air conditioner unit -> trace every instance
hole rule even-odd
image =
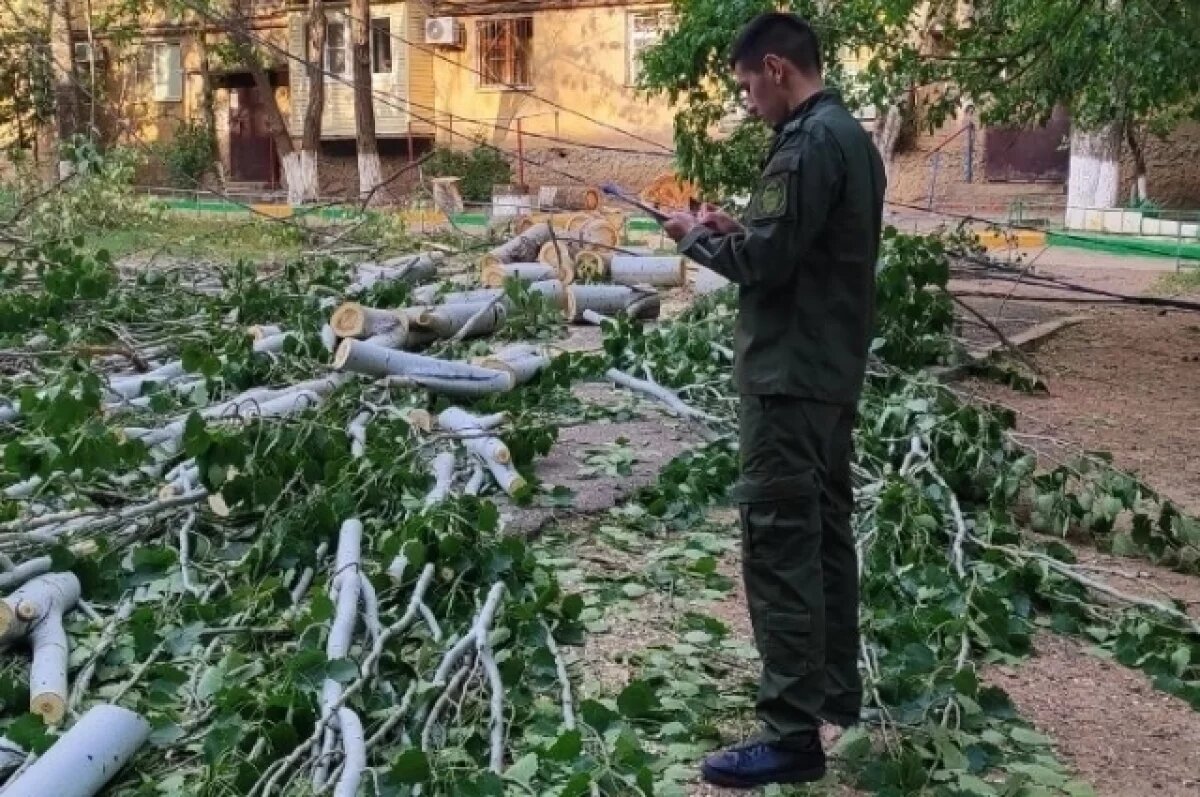
[[[425,44],[452,47],[462,47],[464,38],[462,26],[452,17],[431,17],[425,20]]]

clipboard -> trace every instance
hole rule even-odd
[[[611,182],[607,182],[600,185],[601,191],[605,194],[613,197],[642,211],[653,218],[660,225],[669,218],[669,214],[664,213],[658,209],[631,196],[622,191],[618,186]]]

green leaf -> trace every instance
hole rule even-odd
[[[647,682],[636,679],[626,686],[617,698],[618,709],[623,716],[633,719],[641,718],[647,716],[651,711],[656,702],[653,690]]]
[[[564,618],[568,620],[574,620],[578,619],[584,608],[584,602],[582,596],[578,594],[572,594],[564,597],[561,606],[561,613]]]
[[[332,600],[326,593],[317,593],[310,599],[310,615],[313,620],[317,622],[323,622],[332,618],[334,614],[334,605]]]
[[[1021,727],[1015,727],[1010,732],[1011,738],[1019,744],[1030,746],[1046,746],[1050,744],[1050,740],[1048,737],[1029,729]]]
[[[978,797],[996,797],[999,793],[992,785],[973,775],[965,773],[959,773],[957,776],[957,785],[960,790],[969,795],[975,795]]]
[[[417,784],[427,782],[431,775],[428,759],[425,753],[416,749],[411,749],[401,753],[393,762],[389,773],[393,779],[402,784]]]
[[[53,745],[55,739],[49,733],[42,716],[27,713],[20,716],[9,725],[4,734],[9,740],[26,751],[39,754],[43,753]]]
[[[973,697],[978,693],[978,679],[973,669],[969,665],[955,673],[953,681],[954,687],[960,693]]]
[[[569,762],[578,758],[582,751],[582,734],[577,730],[570,730],[560,735],[556,741],[546,752],[546,757],[551,760]]]
[[[504,778],[529,786],[538,771],[539,759],[536,753],[529,753],[513,763],[504,773]]]
[[[631,599],[636,599],[645,595],[649,591],[644,585],[634,582],[629,582],[623,585],[622,590],[625,596]]]
[[[178,725],[172,722],[168,722],[164,724],[154,728],[149,737],[149,742],[156,747],[162,748],[169,747],[185,737],[187,732]]]
[[[352,660],[343,658],[335,660],[329,661],[326,667],[325,673],[327,678],[341,684],[345,684],[349,683],[359,676],[359,666]]]
[[[580,716],[586,724],[600,733],[607,731],[620,716],[601,703],[595,700],[588,699],[581,702],[580,707]]]

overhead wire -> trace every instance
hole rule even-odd
[[[491,75],[482,70],[444,55],[434,47],[417,43],[398,33],[388,31],[390,37],[410,47],[427,52],[435,58],[489,80],[495,80],[498,86],[510,91],[520,92],[556,109],[583,119],[598,126],[661,149],[667,154],[674,155],[674,149],[622,127],[599,119],[584,112],[564,105],[540,94],[528,87],[496,79],[496,75]],[[345,19],[361,23],[362,19],[350,13],[348,9],[339,12]]]
[[[208,20],[229,26],[236,25],[248,39],[277,54],[289,61],[305,65],[316,65],[305,57],[298,56],[265,37],[256,34],[243,20],[227,18],[202,7],[193,0],[179,0],[182,4]],[[405,113],[437,130],[443,130],[453,134],[453,130],[431,118],[420,115],[412,111],[413,107],[437,113],[435,109],[407,98],[394,98],[372,88],[371,95],[383,105]],[[532,160],[522,153],[516,153],[489,142],[479,142],[481,146],[516,158],[525,163],[558,175],[574,183],[586,185],[591,182],[570,172]],[[337,82],[353,88],[355,81],[326,68],[322,62],[318,67],[318,71]],[[405,106],[397,104],[396,99]]]

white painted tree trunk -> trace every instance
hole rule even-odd
[[[882,118],[878,121],[874,134],[874,142],[883,162],[885,177],[890,177],[900,134],[902,130],[907,102],[906,98],[900,97],[889,104]]]
[[[137,713],[112,705],[98,705],[91,709],[35,763],[4,790],[5,797],[94,797],[121,769],[147,740],[151,731],[150,724]]]
[[[358,168],[360,184],[360,198],[364,200],[372,199],[378,201],[377,191],[383,182],[381,166],[378,153],[363,153],[358,156]]]
[[[281,156],[281,162],[284,180],[288,193],[288,200],[291,205],[300,204],[299,193],[304,184],[304,177],[301,162],[301,156],[297,151]]]
[[[1121,127],[1117,124],[1111,124],[1094,131],[1072,130],[1068,190],[1068,208],[1106,208],[1115,207],[1119,205],[1120,182]]]
[[[319,201],[319,178],[317,153],[309,150],[301,150],[292,156],[295,160],[295,180],[288,179],[288,204],[294,206]]]

